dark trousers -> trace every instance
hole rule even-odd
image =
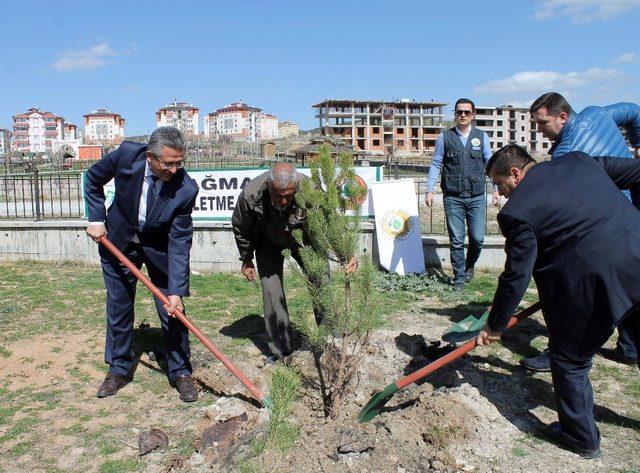
[[[107,322],[105,353],[105,361],[110,367],[108,372],[122,376],[128,376],[134,367],[135,363],[131,349],[134,319],[134,306],[137,278],[113,256],[102,256],[101,261],[107,296],[106,304]],[[164,336],[169,380],[173,382],[179,376],[191,373],[192,369],[189,361],[190,353],[188,331],[180,321],[168,315],[160,302],[156,298],[155,303]],[[137,268],[141,268],[142,264],[146,266],[150,279],[167,296],[168,277],[148,259],[140,245],[132,243],[123,252]]]
[[[600,435],[594,419],[593,406],[593,390],[588,375],[592,365],[593,355],[598,347],[584,356],[570,355],[557,348],[558,340],[551,333],[550,352],[551,370],[557,411],[562,430],[567,440],[577,448],[586,449],[597,449],[600,444]],[[621,324],[632,340],[636,342],[640,341],[640,314],[634,313],[626,317]],[[640,357],[638,357],[638,365],[640,368]]]
[[[553,349],[553,343],[550,344],[550,353],[551,369],[555,400],[559,419],[563,434],[569,443],[573,446],[580,449],[597,449],[600,445],[600,434],[595,422],[593,408],[593,391],[588,375],[592,365],[593,354],[582,357],[568,357]]]
[[[616,346],[620,354],[626,358],[634,359],[638,358],[638,343],[628,328],[624,325],[620,325],[618,328],[618,338]]]
[[[292,340],[291,327],[283,283],[283,271],[284,259],[282,252],[285,248],[263,240],[256,249],[256,261],[263,292],[263,307],[268,346],[271,354],[279,358],[289,355],[292,351]],[[304,271],[304,265],[298,252],[292,248],[292,256]],[[314,307],[316,322],[320,324],[322,317],[321,312]]]
[[[464,282],[466,269],[472,268],[478,260],[483,245],[486,223],[486,207],[485,194],[467,198],[448,195],[443,196],[443,200],[450,243],[450,258],[455,282]],[[469,241],[466,259],[464,253],[465,227],[467,227]]]
[[[626,338],[636,347],[640,346],[640,312],[631,314],[624,318],[622,322],[618,327],[620,335],[617,343],[620,344],[620,340],[624,332]],[[636,349],[635,356],[639,369],[640,367],[640,353]]]

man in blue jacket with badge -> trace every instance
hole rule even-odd
[[[640,106],[632,103],[618,103],[604,107],[590,106],[579,113],[575,112],[563,96],[555,91],[541,95],[530,107],[530,111],[539,129],[545,137],[552,141],[551,156],[553,160],[560,158],[571,152],[580,151],[593,157],[604,156],[625,158],[640,157]],[[618,328],[619,336],[615,350],[603,348],[599,352],[607,358],[626,364],[634,364],[637,356],[637,349],[632,339],[622,326]],[[521,364],[526,368],[536,371],[550,371],[548,349],[537,356],[521,360]],[[631,199],[636,207],[640,209],[640,195],[632,190],[623,192],[628,198],[631,194]],[[624,137],[618,127],[625,129],[627,137],[634,149],[632,154]],[[599,198],[593,195],[589,198]]]
[[[84,185],[89,214],[89,223],[86,232],[96,243],[104,235],[139,268],[144,264],[151,280],[169,299],[171,305],[164,307],[159,301],[155,301],[165,340],[169,381],[179,392],[181,401],[192,402],[198,399],[198,388],[191,375],[189,338],[187,329],[178,319],[169,316],[177,309],[183,310],[182,297],[189,295],[189,260],[193,234],[192,211],[199,188],[182,167],[186,148],[182,133],[174,127],[159,127],[151,136],[147,145],[125,141],[114,151],[106,155],[87,171]],[[133,334],[135,292],[137,279],[101,244],[99,250],[107,295],[107,327],[105,353],[105,361],[109,366],[108,373],[96,395],[100,398],[114,395],[132,379],[135,363],[131,349]],[[113,179],[115,186],[114,199],[107,212],[103,187]]]
[[[441,185],[443,193],[443,201],[450,243],[450,259],[454,274],[454,289],[460,292],[473,277],[475,264],[479,257],[483,244],[486,227],[485,177],[484,168],[491,155],[489,140],[486,133],[472,125],[475,118],[475,105],[470,99],[462,98],[455,103],[454,109],[456,126],[440,134],[436,141],[434,156],[429,171],[425,201],[428,208],[433,205],[434,196],[433,192],[436,182],[442,170]],[[469,241],[466,259],[464,254],[465,232],[465,221],[468,228]],[[494,203],[499,198],[494,192]]]

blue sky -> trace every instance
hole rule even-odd
[[[175,98],[195,104],[205,114],[239,99],[277,115],[280,120],[296,120],[304,130],[318,125],[311,105],[326,98],[408,98],[452,102],[465,95],[480,105],[526,104],[548,90],[564,92],[575,108],[619,101],[640,101],[640,43],[636,34],[640,18],[640,0],[606,0],[458,1],[454,2],[406,1],[273,1],[195,2],[135,1],[87,2],[57,0],[9,2],[2,7],[0,78],[0,127],[11,127],[11,116],[33,106],[51,111],[80,126],[84,112],[106,106],[126,118],[126,135],[143,134],[155,127],[154,111]]]

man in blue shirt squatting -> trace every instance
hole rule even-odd
[[[632,103],[617,103],[603,107],[589,106],[579,113],[575,112],[563,96],[555,92],[542,94],[530,107],[533,119],[544,136],[554,143],[550,151],[552,160],[561,158],[571,152],[580,151],[594,157],[602,157],[606,156],[624,158],[640,157],[640,106]],[[637,356],[637,349],[627,330],[622,326],[618,328],[619,336],[615,349],[601,348],[599,353],[609,359],[629,365],[635,364]],[[521,359],[521,363],[525,368],[535,371],[551,371],[548,349],[545,349],[539,356]],[[640,210],[640,197],[632,188],[631,193],[624,191],[627,197],[631,196],[632,203]],[[619,128],[624,128],[630,143],[634,147],[633,154]],[[596,194],[585,198],[599,199]]]
[[[454,289],[461,292],[467,283],[473,278],[475,265],[482,249],[486,225],[485,177],[484,172],[486,164],[492,155],[487,134],[472,125],[475,118],[475,105],[470,99],[462,98],[455,103],[455,127],[445,131],[439,135],[436,141],[434,156],[429,171],[425,201],[427,207],[432,207],[434,198],[433,189],[442,170],[441,186],[450,244],[450,259],[454,274]],[[465,231],[465,220],[468,227],[469,243],[466,258],[464,253]],[[494,191],[493,202],[497,203],[499,195]]]

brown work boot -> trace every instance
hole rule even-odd
[[[184,402],[192,402],[197,401],[198,397],[198,387],[194,379],[191,375],[180,375],[174,380],[174,384],[178,391],[180,395],[180,399]]]
[[[123,387],[131,381],[131,378],[118,375],[112,373],[108,373],[99,388],[97,392],[97,397],[102,398],[114,395],[118,392],[119,389]]]

